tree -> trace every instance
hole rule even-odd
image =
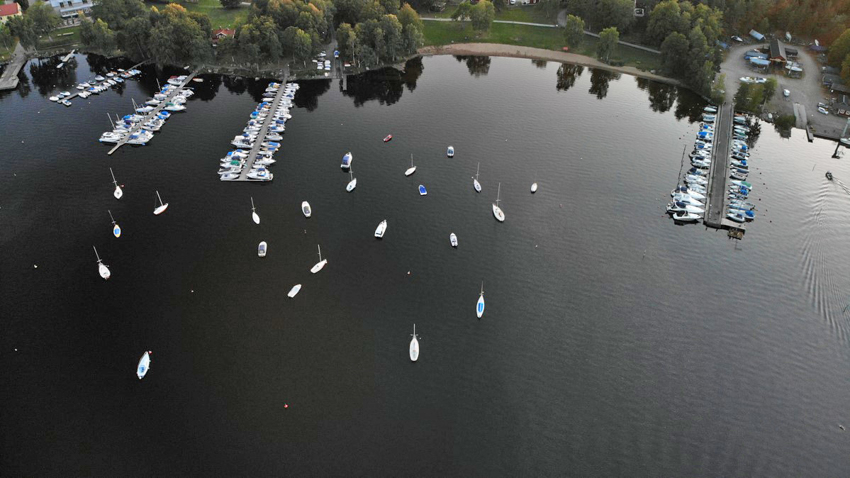
[[[209,41],[209,37],[205,35],[201,27],[188,13],[185,8],[177,4],[169,4],[161,12],[153,6],[151,12],[156,19],[152,28],[148,45],[152,59],[159,64],[175,64],[182,65],[203,62],[212,57],[212,48]]]
[[[404,47],[407,54],[415,53],[420,47],[424,45],[424,35],[422,31],[413,24],[409,24],[403,27],[405,28],[403,32],[405,45]]]
[[[607,62],[612,54],[615,53],[619,40],[619,33],[616,27],[610,27],[603,30],[602,31],[599,36],[599,42],[597,46],[597,56]]]
[[[29,1],[27,0],[15,0],[15,3],[18,3],[23,11],[24,11],[28,10],[29,6]]]
[[[714,82],[711,90],[711,94],[710,98],[714,104],[721,104],[725,99],[725,82],[726,76],[724,72],[716,78]]]
[[[574,49],[582,44],[584,36],[584,31],[585,27],[584,22],[581,18],[573,15],[567,15],[564,32],[565,42],[567,46]]]
[[[850,55],[845,57],[844,62],[842,62],[840,74],[842,79],[845,83],[850,83]]]
[[[778,81],[774,78],[768,78],[766,82],[762,85],[763,95],[763,102],[766,103],[770,101],[773,97],[778,87]]]
[[[620,31],[624,31],[628,29],[634,21],[634,0],[598,0],[594,15],[597,18],[595,22],[597,27],[615,27]]]
[[[11,34],[17,37],[24,48],[37,48],[38,38],[33,20],[27,15],[22,16],[14,16],[9,19],[6,24],[10,30]]]
[[[661,53],[662,69],[665,75],[672,77],[679,78],[683,77],[685,72],[688,59],[689,43],[687,39],[683,34],[676,32],[672,32],[666,38],[661,45],[660,49]]]
[[[850,29],[847,29],[830,45],[827,57],[828,62],[831,66],[838,67],[842,65],[842,63],[850,52]]]
[[[40,1],[30,6],[26,15],[32,19],[36,33],[40,35],[49,35],[58,25],[62,21],[53,8],[48,4]]]
[[[383,16],[380,22],[380,28],[384,36],[384,42],[387,56],[383,59],[395,62],[396,58],[402,54],[404,50],[404,46],[403,27],[395,15],[389,14]]]
[[[10,49],[14,44],[14,40],[12,35],[8,27],[4,24],[0,24],[0,41],[6,49]]]
[[[92,19],[101,19],[108,24],[111,29],[116,30],[122,30],[127,22],[135,18],[143,16],[150,16],[148,9],[140,0],[101,0],[93,4],[92,11]]]
[[[231,9],[238,8],[241,2],[241,0],[220,0],[220,2],[223,8],[227,9]]]
[[[734,104],[736,109],[748,109],[751,85],[746,83],[741,83],[734,97]]]
[[[682,12],[680,8],[677,0],[665,0],[654,7],[650,14],[646,32],[646,37],[649,43],[657,45],[662,43],[672,32],[684,33],[688,31],[690,27],[688,20],[682,16]]]
[[[336,31],[336,35],[341,58],[352,58],[357,45],[357,38],[353,29],[349,23],[341,23]]]
[[[556,18],[558,13],[561,8],[561,0],[539,0],[537,8],[544,18],[552,20]]]
[[[507,0],[492,0],[492,2],[496,10],[497,11],[501,12],[502,10],[503,9],[507,7]]]
[[[477,4],[471,8],[470,17],[473,29],[480,31],[488,31],[490,28],[495,17],[495,8],[490,0],[482,0]]]
[[[152,27],[149,15],[143,15],[129,20],[124,24],[124,28],[118,32],[117,39],[119,48],[128,56],[137,60],[145,59],[149,57],[150,53],[147,47]]]
[[[309,59],[312,53],[312,40],[310,35],[302,30],[298,29],[295,33],[293,44],[293,52],[296,58],[306,63],[306,60]]]
[[[405,26],[413,24],[420,32],[424,31],[424,27],[421,19],[419,15],[413,8],[409,3],[405,3],[397,15],[398,19],[404,28]]]
[[[116,35],[103,20],[98,19],[93,22],[89,21],[83,21],[80,31],[81,39],[84,45],[99,51],[108,56],[117,48]]]
[[[471,6],[469,2],[465,1],[459,4],[451,16],[451,19],[455,21],[463,21],[471,17]]]

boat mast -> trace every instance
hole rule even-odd
[[[108,212],[112,221],[112,224],[114,224],[117,222],[114,219],[114,218],[111,213],[111,210],[108,210]]]
[[[476,172],[476,178],[474,179],[478,180],[479,176],[480,166],[480,162],[478,162],[478,164]]]
[[[500,184],[499,182],[498,188],[496,204],[498,207],[500,200]],[[483,285],[482,283],[482,287],[483,289]]]
[[[95,246],[93,246],[93,248],[97,258],[97,262],[100,263],[101,261],[99,257],[99,254],[98,254]]]
[[[112,170],[110,166],[110,172],[113,179],[113,184],[115,184],[117,188],[117,182],[117,181],[114,176],[114,172]]]
[[[481,289],[481,295],[483,295],[483,282],[482,280]]]
[[[413,167],[413,155],[411,152],[411,167]]]
[[[321,263],[322,258],[321,257],[321,252],[320,245],[317,245],[318,249],[319,260]]]
[[[163,203],[160,196],[158,192],[158,191],[157,189],[156,193],[160,203],[160,206],[164,204]]]
[[[255,208],[252,196],[251,198],[252,208],[252,212],[255,211]]]

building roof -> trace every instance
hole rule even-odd
[[[777,39],[772,39],[770,43],[770,59],[776,61],[783,61],[787,60],[787,55],[784,44]]]
[[[764,39],[764,35],[754,30],[751,30],[748,34],[757,40],[761,41]]]
[[[213,36],[217,38],[223,36],[232,36],[235,34],[235,30],[232,29],[220,28],[218,29],[217,29],[212,32]]]
[[[834,84],[840,84],[842,80],[840,76],[835,74],[830,74],[826,73],[828,74],[824,74],[822,78],[822,82],[827,85]]]
[[[829,87],[832,91],[841,93],[846,94],[850,93],[850,86],[842,84],[834,83]]]
[[[5,16],[16,15],[21,14],[21,9],[19,3],[12,3],[10,4],[0,5],[0,17]]]

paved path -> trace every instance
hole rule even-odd
[[[6,90],[15,89],[19,84],[18,73],[28,59],[26,50],[22,46],[19,41],[13,53],[14,58],[6,67],[0,80],[0,90]]]

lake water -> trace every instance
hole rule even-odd
[[[704,104],[685,90],[607,72],[520,59],[433,57],[410,62],[404,72],[385,70],[350,79],[345,94],[337,81],[302,81],[271,184],[221,183],[214,171],[261,96],[267,82],[205,75],[185,113],[175,114],[146,147],[124,147],[111,157],[96,138],[110,126],[106,115],[125,114],[157,89],[153,70],[123,87],[62,108],[46,98],[108,69],[103,59],[78,55],[76,67],[59,73],[50,62],[28,64],[23,87],[0,96],[3,174],[0,178],[0,364],[0,475],[12,476],[843,476],[850,467],[850,402],[850,270],[850,198],[848,161],[830,158],[835,144],[819,140],[810,145],[798,130],[787,140],[764,124],[752,160],[758,216],[742,241],[729,240],[724,231],[673,224],[663,211]],[[349,195],[339,163],[344,152],[353,151],[357,189]],[[133,371],[143,351],[153,350],[151,372],[140,382]],[[420,337],[421,359],[411,364],[407,348],[414,323]],[[490,213],[499,182],[506,221],[498,224]],[[113,272],[108,283],[98,278],[93,245]],[[487,310],[480,321],[473,310],[483,281]],[[109,166],[125,189],[121,201],[113,199]],[[170,207],[163,216],[153,216],[157,189]],[[318,243],[329,264],[312,276]],[[108,209],[124,230],[120,240],[112,236]],[[475,194],[471,179],[479,162],[483,192]],[[382,242],[372,236],[383,218],[390,224]],[[311,201],[313,217],[305,220],[299,209],[302,200]],[[268,257],[257,258],[257,243],[268,241]],[[296,282],[304,287],[294,300],[285,295]],[[251,196],[263,223],[251,222]],[[449,233],[458,234],[459,249],[449,246]],[[418,169],[405,178],[412,153]]]

